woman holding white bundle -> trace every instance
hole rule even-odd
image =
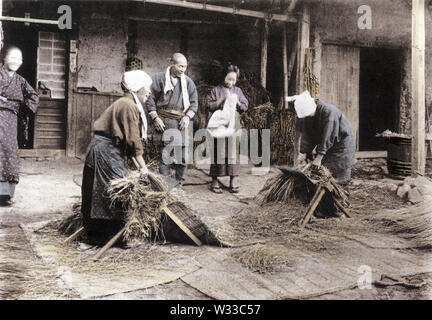
[[[207,97],[207,105],[210,111],[214,112],[209,121],[208,129],[214,138],[214,147],[210,172],[212,179],[210,190],[216,193],[223,193],[218,184],[217,177],[230,176],[230,182],[229,191],[236,194],[239,190],[237,178],[239,174],[240,163],[239,158],[239,150],[237,142],[235,150],[229,150],[229,143],[233,141],[230,137],[234,137],[237,130],[241,129],[240,120],[240,114],[248,110],[248,102],[241,89],[235,85],[240,75],[238,67],[234,65],[229,65],[224,74],[224,80],[222,84],[213,88]]]

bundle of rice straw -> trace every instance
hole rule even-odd
[[[81,211],[81,201],[77,201],[79,202],[74,203],[72,207],[73,214],[58,222],[57,224],[57,228],[60,232],[61,233],[68,236],[71,235],[80,228],[82,227],[83,223],[82,224]]]
[[[301,201],[304,205],[308,205],[312,198],[319,184],[324,184],[332,179],[332,176],[328,169],[323,166],[318,167],[310,165],[305,165],[295,173],[291,170],[285,170],[280,167],[281,173],[278,175],[268,180],[258,194],[256,199],[262,206],[268,203],[277,202],[290,203],[293,198]],[[324,213],[329,212],[335,212],[335,206],[332,196],[326,193],[318,206],[317,210]],[[332,193],[337,199],[347,207],[349,206],[348,195],[346,191],[333,180],[334,189]]]
[[[121,203],[125,213],[125,225],[126,229],[123,235],[124,240],[132,242],[139,242],[147,240],[166,240],[183,243],[190,243],[190,238],[164,213],[163,208],[165,207],[172,211],[183,224],[203,243],[213,245],[220,245],[220,243],[204,223],[192,211],[175,191],[168,192],[166,185],[160,176],[153,173],[149,172],[148,176],[144,176],[135,171],[123,178],[116,179],[111,181],[108,192],[113,202]]]
[[[125,214],[125,222],[126,230],[123,237],[126,241],[134,241],[136,242],[148,239],[157,240],[163,223],[161,208],[166,205],[169,200],[166,186],[160,177],[151,172],[147,176],[141,175],[137,171],[133,171],[128,175],[122,178],[112,180],[107,191],[113,202],[122,204]]]
[[[198,96],[198,103],[199,107],[197,112],[193,119],[194,130],[202,129],[207,127],[207,125],[209,117],[209,111],[207,107],[207,96],[211,91],[213,87],[213,86],[210,85],[206,83],[201,83],[197,86]]]
[[[267,102],[249,110],[247,112],[243,113],[241,118],[243,122],[243,126],[248,129],[257,129],[261,130],[267,128],[268,128],[268,120],[274,111],[274,107],[270,101]]]
[[[281,173],[274,177],[267,180],[263,188],[259,192],[256,197],[256,199],[262,206],[268,203],[277,202],[289,203],[291,199],[295,198],[302,201],[306,205],[311,193],[313,197],[314,186],[307,179],[303,179],[300,175],[293,175],[280,169]]]

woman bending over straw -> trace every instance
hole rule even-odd
[[[124,96],[116,101],[104,111],[94,124],[94,136],[88,148],[83,174],[82,191],[82,211],[83,225],[90,241],[105,242],[122,228],[124,224],[122,211],[113,204],[107,193],[107,189],[111,180],[125,176],[127,172],[125,157],[135,158],[142,173],[147,175],[148,171],[143,156],[143,147],[141,139],[147,139],[147,122],[143,107],[150,93],[150,88],[152,81],[149,75],[141,70],[134,70],[123,73],[122,87],[125,92]]]

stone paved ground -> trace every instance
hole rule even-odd
[[[118,293],[100,298],[109,299],[314,299],[431,299],[431,252],[412,249],[407,241],[388,234],[374,232],[369,235],[359,233],[348,239],[333,233],[328,235],[318,234],[322,241],[342,243],[336,251],[328,250],[321,253],[292,251],[293,263],[283,270],[274,274],[257,274],[239,264],[226,262],[226,253],[231,249],[208,247],[197,249],[193,247],[182,248],[198,267],[196,271],[165,284],[156,285],[145,289]],[[63,159],[39,161],[23,159],[21,180],[16,192],[15,205],[10,208],[0,208],[0,297],[4,299],[44,297],[43,292],[33,293],[23,288],[35,278],[42,277],[53,272],[39,256],[20,226],[36,222],[56,219],[70,214],[72,204],[80,198],[82,162],[76,159]],[[250,175],[252,167],[244,166],[241,173],[241,193],[234,195],[229,193],[215,194],[208,191],[208,178],[203,170],[191,169],[184,190],[194,209],[200,213],[204,221],[210,224],[220,220],[228,219],[237,212],[248,206],[267,178],[278,173],[274,167],[265,175]],[[421,289],[409,289],[399,286],[383,288],[358,289],[357,284],[360,275],[358,268],[363,265],[370,266],[374,280],[384,272],[405,275],[412,275],[428,283]],[[362,160],[356,166],[354,184],[372,183],[395,184],[400,182],[385,180],[385,159],[369,161]],[[51,290],[45,297],[52,298],[79,298],[77,292],[66,290],[56,280],[46,284]],[[12,287],[11,283],[21,283],[22,289]]]

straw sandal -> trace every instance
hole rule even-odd
[[[15,202],[12,200],[2,200],[4,201],[0,201],[0,207],[8,207],[12,206]]]
[[[210,191],[214,192],[215,193],[219,194],[223,193],[221,188],[219,187],[221,186],[215,185],[217,186],[210,187]]]
[[[239,193],[239,187],[237,186],[232,186],[229,188],[229,192],[232,193]]]

